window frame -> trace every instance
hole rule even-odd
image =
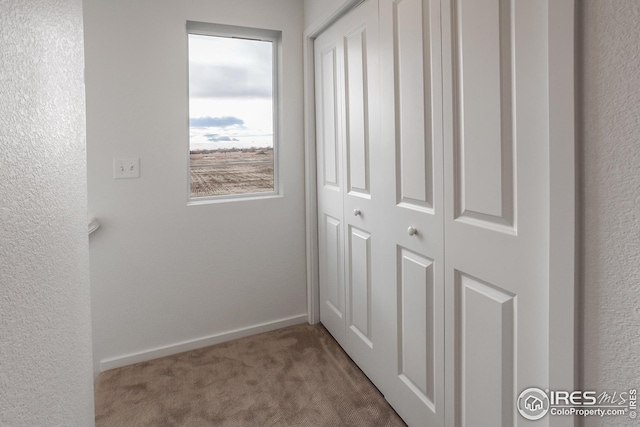
[[[282,196],[282,192],[280,180],[280,164],[279,157],[281,138],[281,78],[282,42],[282,32],[276,30],[192,21],[186,21],[187,67],[187,148],[186,152],[187,164],[187,205],[197,205],[223,202],[262,199]],[[272,103],[273,137],[273,191],[236,194],[230,194],[192,197],[190,177],[191,173],[190,144],[190,95],[189,90],[190,86],[189,69],[190,62],[189,51],[189,38],[191,34],[196,35],[243,39],[268,42],[272,42]]]

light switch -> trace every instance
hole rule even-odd
[[[140,158],[128,158],[126,159],[114,159],[113,164],[113,173],[114,179],[122,179],[139,178],[140,174]]]

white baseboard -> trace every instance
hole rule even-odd
[[[269,322],[221,333],[197,339],[182,342],[118,357],[100,360],[100,372],[129,365],[176,354],[221,343],[228,341],[278,329],[308,322],[308,314],[300,315]]]

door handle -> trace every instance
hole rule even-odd
[[[410,236],[414,236],[414,235],[418,234],[418,230],[414,227],[413,226],[409,226],[407,230],[407,231]]]
[[[361,210],[357,209],[354,209],[353,212],[354,216],[361,216],[362,214]]]

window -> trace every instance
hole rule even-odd
[[[189,110],[189,200],[272,195],[278,193],[277,152],[277,73],[279,32],[229,26],[188,22]]]

